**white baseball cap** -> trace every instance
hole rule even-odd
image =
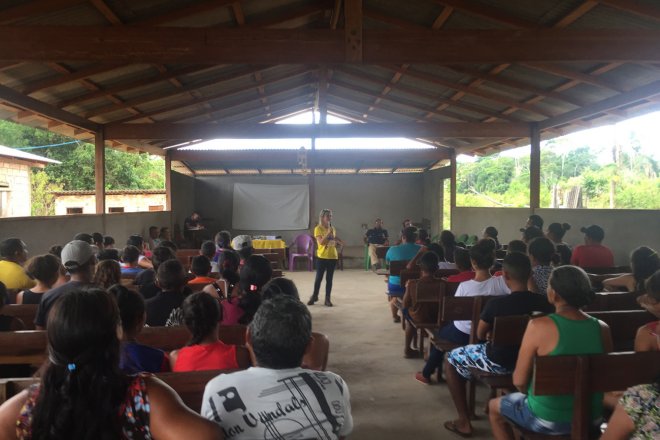
[[[74,240],[65,245],[61,253],[61,260],[64,266],[68,269],[74,269],[85,264],[94,256],[94,252],[90,244],[81,240]]]

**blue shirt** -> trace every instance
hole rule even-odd
[[[391,247],[388,250],[385,258],[387,263],[391,261],[401,261],[412,260],[416,255],[422,246],[412,243],[404,243],[399,245]],[[399,285],[400,283],[400,276],[389,276],[388,284]]]
[[[141,273],[144,269],[143,269],[139,267],[123,267],[122,265],[121,270],[121,274],[124,275],[137,275]]]

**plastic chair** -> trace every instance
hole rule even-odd
[[[307,259],[308,263],[308,270],[311,271],[313,270],[313,257],[314,241],[312,237],[305,234],[301,234],[296,237],[294,241],[295,249],[295,253],[292,248],[289,255],[289,270],[295,271],[295,258],[303,258]]]

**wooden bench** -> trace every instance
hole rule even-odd
[[[587,312],[592,316],[601,320],[609,326],[612,337],[614,351],[626,351],[634,349],[634,341],[638,328],[657,319],[654,315],[645,310],[618,310],[612,311]]]
[[[46,358],[47,336],[45,331],[31,330],[33,331],[0,332],[0,365],[4,364],[9,365],[21,364],[40,365]],[[145,327],[136,338],[139,343],[166,351],[170,351],[184,347],[192,336],[184,325],[176,327]],[[245,344],[246,327],[241,325],[219,327],[219,337],[224,343],[241,346]]]
[[[591,397],[592,393],[624,390],[634,385],[652,383],[656,380],[660,365],[660,352],[648,352],[640,353],[621,352],[600,355],[578,356],[546,356],[536,357],[531,382],[533,392],[537,395],[574,395],[574,406],[572,420],[572,431],[570,436],[550,436],[533,433],[512,424],[513,428],[524,438],[529,440],[544,439],[566,439],[581,440],[593,437],[591,422],[598,415],[591,415]]]
[[[630,266],[613,266],[611,267],[583,267],[584,271],[588,274],[602,275],[603,274],[613,274],[632,273]]]
[[[23,304],[19,305],[15,304],[7,304],[0,309],[0,314],[14,317],[19,319],[23,322],[25,330],[35,330],[34,320],[37,312],[38,305],[34,304]]]
[[[154,375],[170,386],[181,398],[185,405],[194,411],[199,413],[201,409],[204,390],[208,382],[220,374],[229,374],[239,370],[210,370],[206,371],[185,372],[167,373],[159,373]],[[0,404],[6,400],[26,389],[33,384],[38,383],[39,379],[35,378],[13,378],[0,380]]]
[[[596,294],[595,298],[584,310],[588,312],[591,311],[601,311],[624,310],[641,310],[642,308],[637,301],[639,294],[634,292],[601,292]]]
[[[399,275],[400,277],[400,282],[401,286],[405,286],[408,280],[413,279],[417,279],[421,277],[421,271],[417,268],[411,269],[402,269]],[[459,271],[455,269],[438,269],[434,274],[434,278],[445,278],[452,275],[459,273]]]

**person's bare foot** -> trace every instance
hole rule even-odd
[[[462,437],[466,438],[471,437],[473,433],[471,425],[460,420],[455,420],[451,421],[444,422],[444,428]]]

